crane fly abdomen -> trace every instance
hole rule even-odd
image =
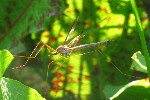
[[[107,44],[113,41],[111,40],[105,40],[105,41],[94,43],[86,44],[73,47],[72,49],[75,51],[87,48],[94,47]]]

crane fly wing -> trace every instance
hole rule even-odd
[[[72,41],[68,43],[68,47],[75,46],[78,42],[80,39],[84,37],[84,34],[83,34],[76,36]]]
[[[78,20],[79,18],[79,16],[78,16],[72,27],[67,36],[64,42],[65,45],[65,42],[69,40],[70,37],[74,31],[75,28]]]

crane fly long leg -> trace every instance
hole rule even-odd
[[[27,62],[28,64],[29,59],[33,58],[37,58],[35,57],[39,54],[40,50],[45,46],[43,45],[41,46],[37,53],[33,56],[32,56],[35,51],[40,44],[42,42],[39,42],[34,49],[29,56],[29,57],[22,56],[18,56],[21,57],[28,58],[24,64],[20,66],[13,68],[12,69],[20,68],[26,66]],[[18,55],[13,55],[16,56]]]
[[[50,66],[51,64],[56,62],[60,57],[52,61],[48,64],[46,75],[46,84],[48,82],[48,78],[49,76],[48,72],[50,68]],[[67,57],[60,66],[56,69],[56,73],[58,73],[58,71],[67,60]],[[45,89],[44,97],[46,97],[46,94],[48,90],[47,91],[48,87],[47,85]],[[58,88],[56,86],[56,92],[55,96],[56,96],[58,91],[57,90]],[[61,57],[62,57],[62,56],[61,55]]]
[[[49,49],[53,51],[59,53],[57,51],[50,46],[42,42],[39,43],[41,43]]]
[[[46,75],[46,84],[48,81],[48,72],[50,68],[50,66],[51,64],[56,62],[57,59],[56,59],[52,61],[48,64]],[[48,90],[48,84],[45,88],[44,97],[46,97],[46,94]]]
[[[25,58],[30,58],[28,59],[32,58],[35,58],[39,52],[37,52],[37,54],[33,56],[32,56],[34,52],[40,44],[40,42],[39,42],[34,49],[29,56],[24,56],[12,55],[15,56]],[[42,47],[41,46],[41,48],[42,48]],[[39,50],[40,52],[40,49]]]
[[[36,46],[29,56],[30,57],[22,56],[17,56],[19,57],[28,58],[24,64],[20,66],[13,68],[12,69],[20,68],[26,66],[27,62],[28,64],[29,59],[36,58],[39,53],[44,46],[53,51],[57,52],[57,51],[53,49],[53,48],[46,44],[40,41]],[[42,45],[35,55],[33,57],[33,54],[37,48],[40,44]],[[16,56],[18,55],[13,55]]]
[[[58,68],[57,67],[56,73],[57,75],[58,71],[68,59],[67,57]],[[55,97],[57,95],[58,91],[58,85],[56,88],[56,92]],[[59,81],[59,78],[58,79]]]

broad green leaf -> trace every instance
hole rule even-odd
[[[9,51],[5,50],[1,51],[0,52],[0,74],[2,78],[1,77],[0,84],[0,100],[3,100],[1,99],[6,100],[43,100],[41,99],[45,100],[46,99],[42,98],[40,94],[38,94],[38,92],[36,90],[24,85],[21,83],[15,80],[10,79],[2,77],[4,73],[11,61],[12,61],[13,57]]]
[[[2,77],[5,71],[12,60],[13,58],[13,54],[12,56],[10,52],[6,50],[2,50],[1,52],[0,50],[0,79]]]
[[[150,85],[150,84],[148,80],[149,79],[143,79],[139,80],[133,81],[129,83],[123,87],[114,95],[109,99],[112,100],[150,100],[150,95],[149,97],[150,93],[150,87],[149,89]]]
[[[131,67],[131,69],[142,72],[147,73],[147,69],[145,59],[143,55],[142,55],[140,51],[139,51],[135,53],[134,53],[132,57],[131,57],[133,61]]]
[[[22,84],[21,82],[7,78],[3,78],[5,77],[1,78],[0,82],[2,93],[3,100],[45,100],[36,90]]]

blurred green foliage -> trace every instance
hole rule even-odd
[[[69,0],[65,1],[59,0],[38,0],[40,1],[32,0],[29,1],[25,0],[21,1],[15,0],[10,1],[2,0],[0,6],[1,7],[0,12],[0,34],[0,49],[7,49],[15,55],[22,55],[29,56],[32,51],[35,47],[39,41],[42,41],[55,49],[60,45],[64,43],[65,38],[70,30],[73,23],[75,19],[79,16],[79,20],[72,38],[84,32],[85,36],[77,45],[96,42],[106,40],[114,40],[116,41],[105,46],[99,47],[102,53],[96,51],[79,56],[81,54],[95,50],[98,48],[91,48],[77,52],[73,52],[69,58],[64,57],[58,58],[61,56],[59,55],[52,57],[48,57],[51,51],[44,47],[39,54],[35,59],[31,59],[28,64],[24,68],[20,68],[13,70],[10,69],[5,75],[13,78],[19,80],[25,84],[34,88],[40,92],[43,95],[45,91],[46,83],[46,77],[47,67],[49,63],[53,60],[57,59],[56,62],[50,65],[48,81],[48,89],[46,97],[47,99],[70,100],[104,100],[115,94],[118,88],[137,78],[135,78],[121,74],[115,67],[116,65],[123,73],[143,78],[144,74],[129,70],[132,61],[130,59],[134,52],[141,50],[141,46],[137,28],[136,24],[129,0],[93,0],[95,1],[87,0]],[[146,9],[145,2],[137,2],[139,12],[143,28],[146,36],[146,40],[149,45],[149,18],[148,13]],[[25,63],[26,59],[20,57],[16,57],[12,64],[12,67],[17,67]],[[108,85],[114,86],[114,88],[105,91]],[[61,67],[58,71],[56,76],[56,71],[61,65]],[[57,95],[55,92],[57,86]],[[112,61],[115,65],[115,66],[111,63]]]

